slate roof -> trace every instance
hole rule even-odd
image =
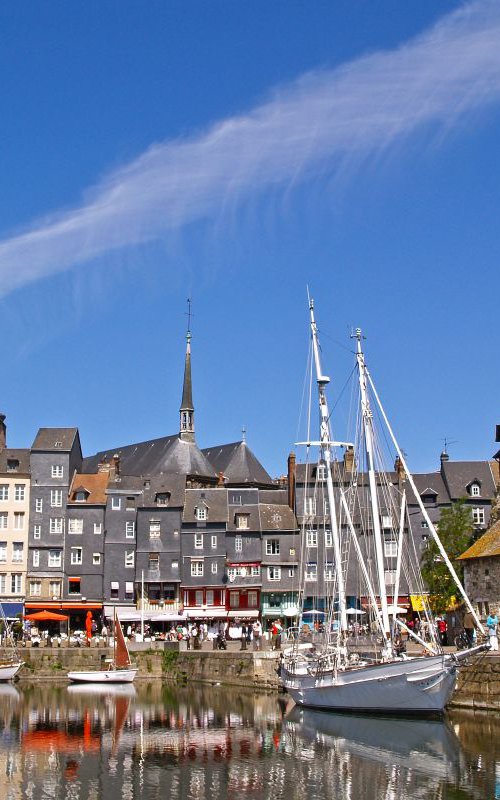
[[[69,494],[68,504],[77,506],[90,505],[105,505],[107,501],[106,494],[106,490],[109,478],[109,473],[104,472],[95,474],[87,474],[75,473],[70,487]],[[76,492],[83,489],[89,493],[85,502],[75,500],[75,496]]]
[[[171,475],[167,477],[153,477],[142,482],[144,483],[142,507],[149,507],[160,508],[171,507],[182,508],[185,494],[185,475]],[[169,501],[167,506],[157,506],[156,495],[166,493],[170,495]]]
[[[467,488],[475,479],[481,483],[481,495],[471,499],[478,500],[491,500],[495,493],[496,482],[490,461],[445,461],[442,465],[442,471],[427,473],[414,473],[413,478],[420,494],[424,494],[430,489],[437,494],[436,500],[438,504],[449,503],[464,497],[469,497]],[[298,463],[296,469],[296,480],[299,485],[304,483],[307,475],[310,483],[314,481],[316,464]],[[358,487],[367,485],[368,477],[366,473],[359,473],[357,477]],[[335,469],[333,477],[335,483],[339,475],[342,480],[344,473],[343,464],[338,464],[339,473]],[[387,475],[389,481],[396,486],[398,482],[397,473],[390,471]],[[410,487],[406,482],[406,489],[411,505],[416,502]],[[326,492],[326,481],[323,484]],[[347,479],[351,476],[348,472]]]
[[[227,524],[228,518],[228,513],[227,490],[224,488],[214,488],[212,489],[187,489],[185,493],[183,517],[183,522],[192,523],[197,522],[195,515],[195,508],[204,503],[208,509],[208,517],[207,522],[211,523],[216,522]]]
[[[107,493],[113,492],[142,494],[144,490],[144,479],[140,477],[120,474],[120,475],[114,477],[110,477],[107,486]]]
[[[0,473],[15,474],[29,474],[30,470],[30,449],[17,449],[5,448],[0,450]],[[19,461],[19,465],[16,470],[8,469],[8,461],[15,461]]]
[[[148,476],[168,474],[185,474],[214,478],[221,472],[225,475],[227,485],[274,486],[272,479],[245,442],[241,441],[225,445],[220,445],[200,450],[196,443],[182,440],[178,434],[101,451],[84,459],[82,469],[85,473],[96,472],[100,462],[109,462],[116,453],[120,456],[120,471],[125,475]]]
[[[296,466],[296,483],[303,484],[307,479],[309,483],[316,481],[316,472],[317,464],[311,462],[307,464],[303,462],[299,462]],[[339,480],[351,481],[352,472],[345,469],[343,462],[333,462],[331,467],[332,471],[332,476],[334,483]],[[357,485],[368,485],[368,473],[360,472],[356,474]],[[385,474],[390,482],[397,484],[398,480],[397,472],[389,471]],[[324,485],[326,491],[326,480],[319,483]]]
[[[288,505],[274,504],[267,504],[263,503],[260,505],[261,531],[296,530],[298,527],[293,510]]]
[[[190,344],[190,340],[189,337],[186,350],[183,389],[180,411],[186,410],[194,411],[192,395],[191,359]]]
[[[500,556],[500,519],[485,533],[466,551],[458,559],[465,560],[484,557]]]
[[[216,473],[224,473],[227,485],[273,485],[273,480],[244,441],[239,441],[233,443],[206,448],[201,451],[212,465]]]
[[[481,498],[492,498],[495,493],[495,484],[491,468],[488,461],[445,461],[442,465],[442,474],[451,499],[455,500],[468,495],[467,487],[473,480],[477,479],[481,484]]]
[[[72,448],[76,437],[79,441],[78,428],[40,428],[34,441],[31,449],[35,451],[70,451]]]
[[[259,489],[259,499],[261,503],[267,503],[283,505],[288,505],[288,489],[275,488],[277,489]]]
[[[211,477],[216,478],[215,471],[195,443],[182,441],[177,434],[98,452],[93,456],[85,458],[83,464],[83,472],[96,472],[99,462],[109,462],[116,453],[120,456],[120,470],[124,475],[149,476],[167,474],[187,474]]]
[[[436,503],[446,503],[450,502],[447,488],[439,471],[432,473],[417,473],[412,475],[420,495],[430,494],[427,490],[436,493]],[[410,486],[406,485],[409,503],[416,502]]]
[[[261,527],[260,520],[260,508],[258,504],[247,504],[241,506],[231,505],[228,517],[228,523],[227,530],[232,532],[241,531],[242,533],[260,531]],[[240,513],[248,518],[247,528],[239,528],[237,522],[237,518]]]

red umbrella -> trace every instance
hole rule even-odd
[[[33,613],[34,614],[25,615],[25,619],[33,621],[68,621],[68,616],[45,610],[42,611]]]

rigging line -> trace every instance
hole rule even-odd
[[[347,387],[351,380],[356,369],[356,365],[355,364],[344,384],[330,412],[328,417],[328,421],[330,421],[333,412],[337,406],[341,399]]]
[[[296,440],[299,440],[300,436],[300,430],[302,423],[302,417],[305,404],[305,398],[308,385],[310,386],[311,379],[312,355],[312,340],[310,339],[309,343],[308,354],[304,376],[302,390],[301,402],[300,407],[296,433]]]
[[[321,334],[321,338],[326,338],[336,345],[350,353],[354,355],[356,354],[356,351],[335,339],[323,330],[318,328],[318,333]]]

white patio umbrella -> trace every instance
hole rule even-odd
[[[364,615],[366,612],[362,610],[354,608],[350,608],[346,609],[346,614],[351,615]]]

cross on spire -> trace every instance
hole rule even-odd
[[[184,313],[188,317],[187,330],[187,337],[190,338],[191,336],[191,320],[194,315],[192,312],[192,301],[191,297],[188,297],[187,300],[188,311]]]

